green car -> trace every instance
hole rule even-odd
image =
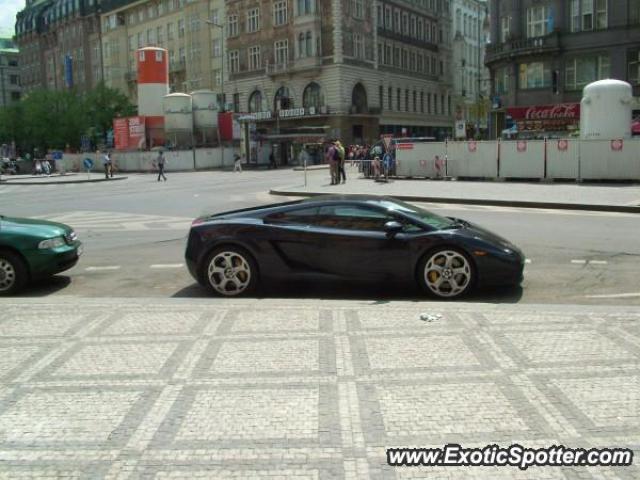
[[[29,281],[50,276],[72,268],[77,262],[82,252],[82,245],[72,228],[63,224],[40,220],[0,216],[0,295],[9,295],[17,292],[25,286]]]

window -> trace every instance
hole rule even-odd
[[[291,211],[274,213],[264,218],[266,223],[291,224],[296,225],[308,225],[313,224],[317,221],[318,207],[313,207],[311,208],[305,208]]]
[[[380,110],[382,111],[384,107],[384,88],[381,84],[379,87],[379,102]]]
[[[157,41],[159,45],[162,45],[164,40],[163,29],[162,25],[157,27],[156,35]]]
[[[234,93],[233,96],[233,111],[236,113],[240,112],[240,94],[238,93]]]
[[[405,89],[405,111],[408,112],[409,110],[409,90],[407,89]]]
[[[239,52],[237,50],[229,52],[228,57],[228,61],[230,73],[235,73],[239,72]]]
[[[18,85],[19,83],[19,79],[18,75],[10,75],[9,78],[9,83],[12,85]]]
[[[138,32],[137,37],[138,48],[140,48],[144,46],[144,36],[142,32]]]
[[[229,37],[233,37],[238,35],[238,16],[236,15],[230,15],[228,16],[227,27],[227,36]]]
[[[174,39],[174,24],[172,23],[168,23],[167,26],[167,40],[170,41]]]
[[[511,16],[503,16],[500,20],[500,42],[504,42],[508,41],[510,35],[511,27]]]
[[[364,17],[364,11],[363,0],[352,0],[353,2],[353,17],[357,19],[363,19]]]
[[[222,77],[221,70],[214,70],[213,72],[214,86],[220,86],[222,82]],[[218,101],[219,105],[220,103],[220,98]]]
[[[634,25],[636,24],[640,24],[640,0],[630,0],[629,9],[629,20],[630,24]]]
[[[424,95],[424,92],[421,92],[420,95],[420,111],[421,113],[425,113]]]
[[[212,40],[212,56],[215,57],[220,57],[221,55],[221,39],[217,38]]]
[[[259,24],[259,8],[255,8],[248,11],[247,16],[247,33],[253,33],[258,31],[260,27]]]
[[[497,95],[501,95],[505,94],[509,92],[509,67],[504,67],[496,69],[495,74],[495,92]]]
[[[392,106],[393,100],[393,92],[392,87],[388,87],[388,96],[387,94],[388,102],[388,109],[391,110],[393,109],[393,104]]]
[[[397,88],[396,93],[396,109],[397,111],[401,111],[401,89],[399,88]]]
[[[303,93],[303,106],[305,109],[311,107],[318,108],[324,105],[324,101],[320,87],[317,83],[313,82],[308,84]]]
[[[274,26],[278,26],[283,25],[287,23],[287,0],[279,0],[274,3],[273,9],[274,17]]]
[[[378,5],[377,7],[376,14],[376,26],[379,28],[385,27],[384,26],[383,8],[382,5]]]
[[[19,92],[14,92],[16,91],[12,92],[11,93],[11,99],[12,101],[16,101],[20,100],[21,96],[21,93]]]
[[[608,78],[610,74],[610,60],[608,56],[604,55],[590,57],[580,57],[567,60],[565,71],[565,90],[577,90],[581,89],[588,84],[594,81]]]
[[[550,68],[548,64],[541,62],[535,62],[527,64],[520,64],[519,89],[525,89],[542,88],[551,86],[551,77]]]
[[[571,0],[570,7],[570,28],[572,32],[588,31],[596,29],[606,29],[608,23],[607,0]]]
[[[298,12],[296,13],[300,16],[314,13],[315,7],[315,0],[297,0],[297,6]]]
[[[217,9],[212,9],[210,15],[210,19],[214,24],[218,24],[219,20],[219,10]]]
[[[131,52],[135,50],[135,46],[134,39],[133,35],[129,35],[128,38],[128,48],[130,52]]]
[[[397,33],[401,33],[400,17],[400,13],[398,10],[394,10],[393,14],[394,22],[394,31]]]
[[[550,32],[549,27],[551,22],[549,20],[549,8],[545,5],[536,5],[527,9],[527,37],[530,38],[543,36]]]
[[[419,40],[424,40],[423,20],[422,19],[418,19],[417,22],[416,35]]]
[[[327,228],[363,231],[384,231],[384,225],[389,221],[395,220],[394,217],[382,211],[371,209],[364,207],[345,205],[334,205],[319,207],[315,221],[315,225],[321,226]]]
[[[178,36],[179,38],[183,38],[185,33],[185,28],[184,19],[179,19],[178,22]]]
[[[407,13],[403,13],[402,16],[402,28],[401,33],[404,35],[408,36],[409,32],[409,17]]]
[[[416,29],[417,21],[415,16],[411,16],[410,23],[410,33],[411,37],[415,38],[416,36]]]
[[[358,33],[354,33],[353,35],[354,51],[354,57],[358,59],[363,59],[364,57],[364,40],[362,35]]]
[[[393,64],[392,63],[392,46],[387,44],[385,44],[384,51],[385,49],[384,60],[384,64],[389,65]]]
[[[390,30],[392,29],[392,20],[391,7],[385,5],[384,12],[384,25],[385,29]]]
[[[306,34],[305,39],[305,45],[306,55],[308,56],[312,56],[313,54],[313,47],[312,34],[309,30]]]
[[[290,109],[294,108],[293,98],[291,96],[288,87],[282,86],[277,91],[274,98],[274,110],[283,110]]]
[[[258,70],[261,68],[261,64],[260,47],[258,46],[253,46],[248,48],[248,58],[249,70],[252,71]]]
[[[276,64],[281,65],[286,65],[288,62],[288,40],[279,40],[274,43],[274,60]]]
[[[258,89],[250,95],[248,103],[248,111],[252,113],[261,112],[263,107],[262,108],[263,99],[262,94]]]

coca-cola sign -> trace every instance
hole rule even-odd
[[[506,109],[510,116],[515,120],[521,120],[538,121],[562,119],[571,120],[579,120],[580,116],[580,103],[565,103],[563,104],[522,107],[514,107]]]

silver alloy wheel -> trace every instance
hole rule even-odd
[[[468,287],[471,281],[472,274],[469,262],[462,253],[452,250],[442,250],[433,254],[428,260],[425,265],[424,272],[424,280],[430,291],[440,297],[451,298],[462,294]]]
[[[219,294],[226,296],[233,296],[238,295],[245,291],[249,285],[251,280],[251,268],[247,260],[240,254],[234,251],[222,251],[214,256],[208,266],[208,278],[211,285]]]
[[[16,279],[16,272],[13,264],[4,258],[0,258],[0,292],[7,291],[11,289],[15,283]]]

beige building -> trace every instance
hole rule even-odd
[[[135,101],[137,93],[135,55],[136,49],[146,46],[159,46],[168,50],[170,66],[170,88],[172,92],[188,92],[199,89],[211,89],[217,92],[221,91],[222,83],[222,52],[223,44],[222,29],[210,25],[207,20],[219,25],[223,20],[224,0],[141,0],[130,2],[121,2],[101,15],[103,60],[105,83],[109,86],[120,89]]]
[[[348,143],[374,142],[383,134],[442,137],[451,134],[453,124],[451,99],[450,40],[451,13],[449,0],[388,1],[384,0],[278,0],[274,1],[228,0],[227,17],[229,82],[225,90],[237,111],[250,113],[243,118],[251,124],[251,137],[258,142],[272,142],[283,163],[295,155],[292,144],[338,137]]]

